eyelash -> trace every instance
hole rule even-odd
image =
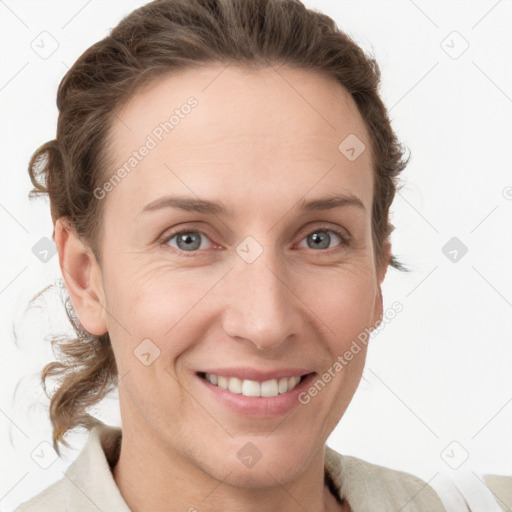
[[[329,254],[339,252],[347,249],[351,243],[351,238],[345,232],[340,229],[329,227],[322,227],[322,226],[308,232],[305,236],[301,238],[302,242],[307,236],[317,232],[330,232],[334,233],[341,239],[340,246],[332,248],[317,251],[320,253]],[[203,235],[211,241],[207,235],[201,231],[192,229],[183,229],[179,230],[173,231],[165,235],[160,241],[160,245],[166,245],[173,251],[177,251],[187,257],[193,256],[197,253],[201,252],[203,250],[199,249],[191,251],[187,254],[188,251],[184,251],[176,247],[168,246],[168,242],[178,235],[189,233],[195,233]]]

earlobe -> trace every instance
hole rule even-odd
[[[58,250],[60,269],[74,308],[83,327],[90,333],[94,335],[100,335],[107,332],[105,309],[105,298],[101,276],[101,270],[92,251],[79,239],[68,218],[61,217],[55,222],[54,239]]]

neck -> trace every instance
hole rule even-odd
[[[280,484],[280,478],[273,477],[273,484],[262,488],[236,486],[230,483],[229,472],[223,480],[219,480],[200,467],[181,455],[159,446],[154,437],[139,434],[131,429],[124,428],[119,459],[113,470],[114,479],[123,497],[132,512],[165,512],[172,510],[211,512],[222,510],[226,512],[260,512],[264,510],[270,512],[302,512],[306,510],[313,512],[328,512],[344,510],[338,503],[324,483],[324,450],[319,450],[305,471],[295,480]]]

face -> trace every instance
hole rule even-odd
[[[328,437],[344,413],[359,383],[365,360],[365,345],[340,371],[332,368],[361,332],[376,325],[383,310],[379,284],[385,275],[376,273],[371,233],[373,185],[369,136],[354,102],[341,86],[317,75],[283,66],[250,71],[236,66],[210,66],[161,78],[134,96],[119,113],[111,131],[112,166],[98,195],[105,202],[100,291],[102,305],[90,330],[109,331],[120,376],[119,390],[123,428],[136,432],[157,458],[162,453],[215,478],[235,485],[262,486],[294,479],[318,456]],[[355,160],[353,152],[339,149],[340,143],[354,134],[365,149]],[[308,391],[331,368],[331,379],[312,396]],[[217,202],[215,208],[199,201]],[[88,329],[86,313],[81,321]]]

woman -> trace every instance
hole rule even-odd
[[[416,477],[336,453],[324,444],[346,410],[361,379],[367,344],[360,335],[378,326],[384,310],[381,289],[388,265],[405,270],[391,252],[389,211],[405,161],[378,92],[379,67],[326,16],[306,9],[299,1],[165,0],[152,2],[128,15],[107,37],[87,50],[66,74],[59,87],[57,137],[37,149],[29,165],[36,193],[49,193],[60,267],[72,304],[70,315],[77,333],[76,339],[57,342],[63,358],[43,369],[43,380],[58,376],[61,385],[52,396],[50,412],[57,452],[66,432],[82,425],[90,430],[88,443],[63,478],[16,510],[143,511],[177,510],[442,511],[446,509],[432,488]],[[102,424],[86,412],[118,385],[123,430]]]

